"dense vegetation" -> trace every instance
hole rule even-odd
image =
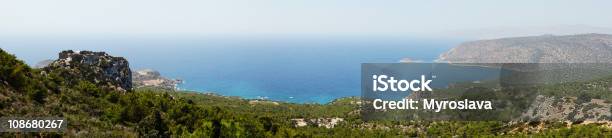
[[[238,98],[190,92],[178,92],[148,88],[139,89],[129,92],[121,92],[99,87],[85,80],[74,81],[61,77],[62,69],[45,72],[37,69],[33,69],[0,49],[0,117],[13,116],[59,116],[68,119],[68,131],[61,133],[0,133],[3,138],[16,135],[45,136],[52,137],[56,136],[135,137],[167,137],[171,136],[192,137],[385,137],[408,136],[499,136],[558,136],[591,137],[612,136],[612,130],[598,125],[579,125],[568,128],[562,123],[548,123],[547,129],[535,134],[529,131],[514,131],[517,129],[534,127],[539,124],[508,124],[501,122],[453,122],[361,121],[358,112],[358,106],[355,98],[348,98],[340,99],[328,104],[298,104],[268,101],[254,102]],[[310,126],[296,128],[291,123],[290,119],[297,118],[320,118],[323,117],[338,117],[346,119],[334,128],[329,128]]]

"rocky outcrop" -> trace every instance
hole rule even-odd
[[[278,102],[266,100],[262,100],[256,99],[258,100],[250,100],[248,103],[251,105],[277,105],[275,106],[281,105]]]
[[[132,88],[132,77],[128,61],[124,58],[111,56],[104,52],[78,51],[67,50],[59,53],[59,58],[48,65],[45,69],[47,71],[62,70],[61,75],[65,78],[73,78],[72,82],[81,80],[88,81],[97,85],[107,87],[121,91],[130,91]]]
[[[306,122],[306,120],[302,118],[298,118],[296,119],[291,119],[291,121],[295,128],[296,127],[303,127],[308,126],[308,122]]]
[[[532,119],[537,119],[537,121],[544,120],[561,120],[575,122],[581,122],[585,121],[590,122],[609,122],[612,118],[612,114],[610,111],[612,104],[608,103],[604,100],[600,99],[580,99],[576,97],[557,97],[538,95],[526,113],[523,113],[523,118]]]
[[[144,70],[140,70],[132,72],[132,82],[135,88],[136,87],[153,87],[171,90],[176,90],[178,84],[182,83],[182,81],[177,79],[169,79],[165,77],[161,76],[161,75],[158,71],[150,69],[142,69]]]
[[[337,118],[321,118],[307,119],[301,118],[291,119],[292,123],[294,126],[295,127],[304,127],[309,125],[312,126],[329,128],[333,128],[341,122],[345,121],[344,120],[343,118],[339,118],[335,117]]]
[[[551,35],[527,37],[505,38],[501,39],[485,40],[466,42],[440,55],[438,61],[456,63],[612,63],[612,35],[600,34],[585,34],[579,35],[555,36]]]

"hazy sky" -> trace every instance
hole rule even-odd
[[[1,0],[0,5],[0,35],[56,34],[211,34],[417,34],[427,32],[437,32],[507,26],[536,26],[581,24],[602,27],[612,27],[612,1],[607,0],[449,0],[335,0],[176,0],[30,0]]]

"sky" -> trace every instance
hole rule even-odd
[[[247,35],[280,34],[385,34],[389,35],[414,34],[509,26],[585,25],[601,27],[612,27],[611,9],[612,1],[606,0],[418,0],[253,0],[88,0],[0,0],[0,35],[78,35],[101,34],[148,35],[219,35],[232,34]]]

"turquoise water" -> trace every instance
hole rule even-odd
[[[104,38],[93,37],[89,38],[20,38],[0,40],[0,47],[16,55],[30,64],[45,59],[55,58],[60,50],[68,49],[106,51],[112,55],[127,57],[133,69],[151,68],[159,71],[165,76],[186,80],[180,87],[184,89],[205,92],[214,92],[222,95],[233,96],[240,96],[246,98],[259,98],[300,103],[326,103],[336,98],[360,95],[360,63],[394,63],[406,57],[427,62],[435,60],[439,54],[458,44],[457,40],[417,39],[410,39],[399,37],[332,37],[328,38],[320,37],[246,38],[119,38]]]

